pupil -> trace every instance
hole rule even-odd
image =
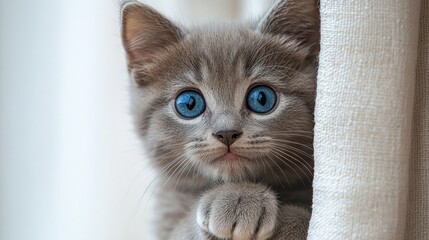
[[[186,105],[188,109],[188,110],[192,110],[195,106],[196,105],[195,101],[196,102],[194,97],[192,95],[189,99],[188,103]]]
[[[266,95],[262,92],[259,92],[258,97],[257,99],[259,103],[263,106],[265,106],[265,105],[267,101]]]

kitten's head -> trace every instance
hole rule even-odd
[[[245,24],[233,23],[213,26],[209,25],[191,29],[179,27],[148,6],[135,2],[124,4],[122,15],[123,22],[122,35],[132,82],[132,111],[138,131],[156,166],[162,168],[164,174],[180,178],[199,175],[211,179],[236,181],[246,179],[268,181],[292,182],[303,176],[310,176],[312,169],[311,151],[315,89],[319,32],[318,6],[314,0],[290,0],[280,2],[257,24]]]

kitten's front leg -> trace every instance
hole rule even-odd
[[[204,194],[199,202],[197,210],[197,225],[207,234],[222,239],[245,240],[264,240],[269,238],[273,235],[277,222],[278,206],[276,196],[267,186],[257,184],[242,183],[244,184],[226,184],[219,186]]]

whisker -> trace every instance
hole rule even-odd
[[[303,164],[304,167],[309,171],[311,176],[313,176],[314,172],[309,169],[313,169],[313,166],[308,162],[300,155],[296,153],[292,150],[287,148],[288,146],[285,148],[280,149],[278,150],[283,150],[288,152],[289,153],[293,154],[301,159],[303,161],[299,161],[299,163]],[[308,154],[308,159],[309,161],[313,161],[313,157],[309,155]],[[297,150],[299,150],[298,148]],[[305,153],[304,151],[303,153]]]
[[[141,175],[141,174],[145,172],[146,168],[150,166],[151,164],[151,162],[147,162],[143,167],[136,175],[131,182],[129,187],[128,188],[123,200],[123,206],[124,206],[126,201],[133,186],[137,180]],[[151,185],[156,178],[156,176],[150,183],[147,187],[144,192],[140,198],[141,199],[140,202],[144,197],[145,193],[147,190]],[[170,151],[160,156],[161,157],[163,157],[175,151]],[[148,173],[149,174],[153,173],[155,170],[155,168],[151,168]],[[163,169],[164,169],[170,166],[173,162],[168,163]],[[161,170],[161,174],[163,171],[164,170]],[[139,208],[138,206],[137,210]]]
[[[147,200],[143,211],[145,212],[146,209],[154,193],[157,189],[159,186],[159,181],[152,191],[148,198],[148,200]]]
[[[312,168],[306,160],[301,157],[302,156],[298,154],[293,151],[294,150],[298,151],[298,150],[303,154],[310,160],[313,160],[313,156],[297,148],[293,148],[292,146],[280,144],[274,142],[270,144],[283,150],[287,151],[292,154],[299,157],[304,163],[308,164],[309,167]]]
[[[283,175],[289,186],[289,187],[293,187],[292,186],[289,181],[286,175],[283,170],[276,162],[269,154],[265,155],[274,163]],[[276,177],[277,176],[274,172],[274,176]],[[278,182],[281,184],[281,181]],[[284,187],[283,185],[282,187]]]
[[[295,144],[306,148],[312,151],[313,151],[313,148],[305,144],[294,141],[282,139],[273,139],[273,141],[283,143]]]
[[[136,214],[137,214],[141,206],[141,202],[142,202],[144,197],[146,193],[150,187],[157,179],[157,177],[155,177],[149,184],[146,188],[143,193],[140,197],[138,202],[139,202],[135,210],[134,209],[135,213]]]
[[[307,174],[307,172],[303,171],[299,165],[298,165],[293,161],[291,160],[294,160],[302,164],[308,172],[310,175],[311,177],[313,174],[310,169],[309,169],[304,165],[302,163],[302,162],[293,157],[287,153],[280,150],[281,149],[276,148],[272,149],[277,153],[280,158],[281,161],[286,160],[291,163],[299,169],[307,178],[311,183],[311,179]],[[300,176],[296,171],[294,172],[299,176]]]
[[[180,180],[181,180],[182,174],[183,174],[185,170],[187,171],[189,170],[186,170],[189,166],[190,168],[191,163],[190,161],[186,161],[186,162],[182,168],[182,171],[181,169],[180,174],[176,181],[176,183],[174,187],[174,189],[177,189],[177,186]]]
[[[267,130],[269,131],[265,131],[263,132],[272,133],[308,133],[312,135],[315,133],[311,130],[304,130],[300,129],[298,130],[281,130],[271,131]]]
[[[146,188],[143,193],[139,199],[139,203],[136,209],[135,208],[136,214],[140,208],[141,204],[146,193],[154,182],[158,179],[160,175],[161,175],[171,167],[171,166],[176,164],[175,160],[179,158],[176,158],[176,159],[172,161],[164,167],[163,167],[159,173],[149,184]],[[148,201],[147,203],[150,201],[148,199]],[[145,205],[147,206],[147,204]]]
[[[315,138],[311,135],[304,135],[300,133],[271,133],[268,135],[272,136],[276,136],[276,137],[280,136],[287,137],[299,137],[311,139]]]
[[[180,169],[182,166],[182,165],[186,163],[186,161],[187,157],[186,159],[182,159],[178,165],[177,164],[173,172],[171,173],[166,182],[164,182],[164,187],[166,186],[170,179],[174,176],[175,176],[176,171]]]
[[[288,162],[292,164],[296,167],[307,177],[308,177],[304,171],[294,162],[289,160],[288,158],[284,158],[281,154],[278,153],[276,149],[275,150],[274,148],[272,153],[276,155],[280,161],[281,161],[285,164],[289,166],[300,179],[303,184],[305,185],[305,183],[302,179],[301,174],[297,174],[299,173],[292,167],[288,164],[286,163]],[[287,162],[284,161],[286,160]]]
[[[302,157],[298,154],[297,154],[294,152],[288,149],[282,149],[289,153],[294,155],[300,158],[303,161],[297,161],[300,163],[305,167],[310,174],[312,177],[314,173],[309,169],[313,169],[313,166],[309,163]],[[312,161],[312,159],[310,159],[308,160]]]
[[[261,158],[259,159],[263,162],[264,166],[265,169],[265,166],[270,169],[275,179],[274,179],[277,184],[278,182],[283,189],[287,188],[283,185],[283,181],[280,180],[280,179],[272,168],[265,160],[266,159]],[[288,179],[288,178],[285,179],[286,181],[290,188],[291,186],[291,185]],[[276,161],[270,157],[272,156],[266,155],[266,157],[267,157],[272,161]],[[265,174],[265,170],[264,168],[264,172]],[[267,176],[269,175],[264,175]]]

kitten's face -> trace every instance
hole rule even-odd
[[[148,43],[153,45],[145,48],[134,47],[135,51],[128,51],[130,68],[135,84],[132,88],[133,103],[132,108],[137,126],[144,142],[157,166],[161,167],[166,175],[180,178],[196,174],[211,178],[224,180],[263,179],[270,181],[284,181],[285,177],[293,181],[299,177],[311,175],[311,152],[305,146],[311,145],[312,139],[316,65],[311,45],[305,44],[286,34],[276,34],[270,31],[270,19],[265,19],[257,28],[235,25],[201,28],[185,31],[165,22],[167,29],[158,33],[158,39],[171,38],[169,44],[159,43],[140,38],[127,47]],[[150,17],[155,19],[160,17],[144,6],[139,11],[151,11]],[[147,20],[140,28],[150,30]],[[160,46],[161,50],[151,55],[152,50]],[[136,23],[127,23],[136,28]],[[126,43],[127,31],[124,35]]]

